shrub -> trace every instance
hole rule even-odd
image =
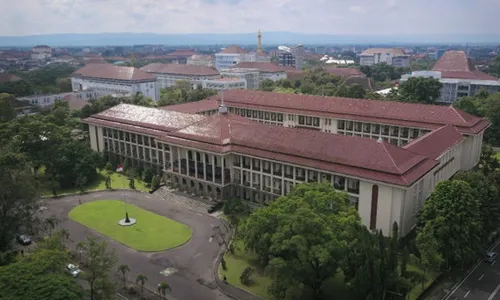
[[[106,189],[111,189],[111,178],[110,176],[106,176],[106,177],[105,181]]]
[[[221,265],[223,270],[226,271],[227,269],[226,260],[225,262],[224,256],[221,260]]]
[[[254,270],[252,267],[246,267],[242,273],[240,277],[240,282],[245,285],[249,285],[251,282],[251,275],[253,274]]]
[[[104,169],[108,172],[106,173],[111,173],[113,172],[113,168],[110,162],[108,161],[106,164]]]
[[[145,168],[142,174],[142,180],[145,182],[151,182],[154,175],[153,171],[151,169],[147,168],[146,170]]]
[[[128,294],[131,295],[137,295],[138,293],[135,287],[133,286],[129,286],[127,290],[128,290]]]
[[[134,189],[135,191],[135,180],[133,176],[130,176],[129,179],[129,187],[130,189]]]
[[[155,174],[152,178],[151,183],[151,188],[152,190],[156,190],[159,186],[160,182],[160,178],[156,175]]]

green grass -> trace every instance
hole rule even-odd
[[[249,252],[245,251],[243,242],[239,240],[233,240],[234,254],[232,254],[228,251],[224,257],[226,261],[227,270],[225,272],[219,264],[219,277],[222,279],[224,275],[225,275],[229,284],[248,291],[264,299],[270,299],[267,290],[272,281],[257,264],[255,255]],[[244,285],[240,282],[240,276],[245,268],[251,266],[256,271],[251,275],[252,284],[248,286]]]
[[[105,182],[108,172],[104,170],[98,172],[97,177],[93,181],[86,184],[84,190],[89,191],[106,190],[106,186]],[[39,190],[42,196],[51,196],[52,194],[51,182],[49,180],[45,175],[44,169],[42,167],[37,175],[38,181],[40,185]],[[129,187],[129,178],[119,173],[112,172],[109,175],[111,178],[111,185],[112,189],[121,189],[123,188],[128,189]],[[71,188],[57,188],[57,194],[60,195],[80,193],[80,189],[76,187]],[[135,190],[147,192],[150,190],[143,181],[135,179]]]
[[[497,152],[495,155],[498,160],[500,160],[500,152]]]
[[[141,251],[161,251],[173,248],[181,245],[185,243],[191,238],[192,232],[188,226],[140,208],[131,204],[127,204],[129,216],[137,220],[136,224],[128,227],[119,225],[118,221],[124,218],[125,210],[125,203],[118,200],[100,200],[83,204],[78,206],[69,212],[69,217],[74,220],[131,248]]]
[[[421,282],[416,284],[417,285],[414,285],[409,294],[408,297],[409,300],[414,300],[418,299],[421,294],[436,280],[438,276],[435,274],[425,274],[426,279],[422,286]],[[423,272],[420,268],[414,265],[408,264],[406,269],[410,272],[414,272],[422,274]]]

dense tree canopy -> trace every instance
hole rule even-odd
[[[11,103],[13,96],[9,94],[4,93],[0,93],[0,123],[4,123],[12,120],[16,117],[16,113],[14,108]]]
[[[189,102],[198,101],[207,98],[216,94],[217,90],[205,89],[200,86],[194,89],[189,81],[176,81],[176,83],[174,86],[167,88],[161,90],[160,101],[158,102],[158,106],[164,106]]]
[[[285,293],[301,284],[310,289],[315,297],[319,296],[323,283],[336,273],[346,252],[349,236],[349,232],[353,226],[359,222],[359,217],[354,207],[347,204],[346,194],[335,191],[331,185],[317,183],[296,186],[289,195],[281,197],[274,201],[268,206],[258,209],[248,218],[243,230],[244,241],[247,247],[253,250],[262,262],[268,266],[269,271],[276,280],[271,290],[275,295]]]
[[[433,78],[419,77],[412,77],[406,81],[401,83],[398,88],[398,98],[394,100],[413,103],[418,103],[433,104],[440,96],[440,89],[442,88],[442,84],[438,80]]]
[[[423,236],[428,236],[432,237],[439,242],[438,252],[444,259],[447,267],[454,267],[461,266],[474,259],[481,241],[482,231],[481,205],[478,199],[474,198],[474,192],[470,185],[466,182],[461,180],[453,180],[451,181],[442,181],[437,184],[435,190],[425,204],[419,220],[419,227],[417,240]]]
[[[17,234],[21,234],[21,230],[31,231],[34,224],[34,213],[38,210],[37,191],[37,186],[31,173],[26,157],[10,147],[4,146],[0,148],[0,241],[0,251],[7,250]]]
[[[360,71],[364,73],[368,77],[372,78],[376,81],[381,82],[388,80],[396,80],[400,78],[402,74],[404,74],[407,70],[403,68],[397,68],[392,66],[385,63],[379,63],[372,66],[361,66]]]

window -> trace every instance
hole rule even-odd
[[[359,180],[349,178],[348,180],[348,184],[347,189],[349,193],[358,194],[359,194]]]
[[[304,116],[299,116],[299,118],[298,122],[300,125],[304,125],[305,124],[305,120]]]
[[[345,178],[341,176],[334,176],[334,188],[337,190],[341,190],[341,191],[345,190]]]
[[[355,122],[354,126],[354,130],[357,132],[361,132],[362,130],[362,123],[358,122]]]
[[[351,121],[347,121],[346,125],[346,129],[348,130],[352,130],[353,128],[353,122]]]
[[[281,122],[283,121],[283,114],[278,113],[277,116],[278,121]]]
[[[373,124],[371,127],[372,133],[375,134],[379,134],[380,132],[380,125],[377,124]]]
[[[343,120],[339,120],[338,123],[338,129],[343,130],[345,129],[345,121]]]
[[[270,119],[270,113],[269,112],[265,112],[264,114],[265,118],[263,119],[268,120]]]
[[[313,124],[315,127],[319,127],[320,121],[318,117],[314,117],[313,120]]]

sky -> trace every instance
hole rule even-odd
[[[2,15],[0,19],[0,35],[11,36],[65,33],[151,32],[156,33],[244,33],[262,31],[281,31],[346,35],[418,35],[441,34],[500,34],[500,0],[0,0]]]

